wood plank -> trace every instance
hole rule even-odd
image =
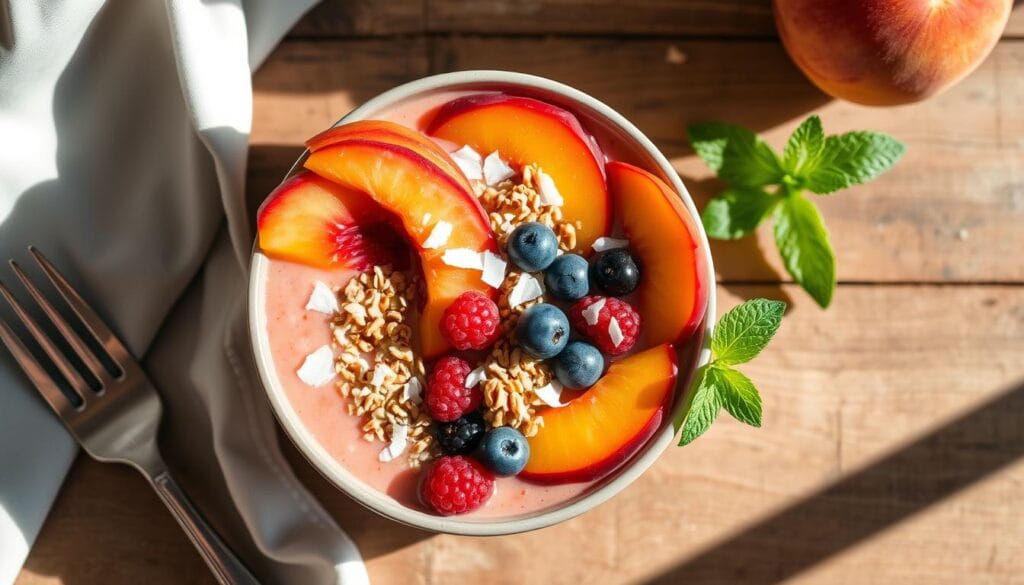
[[[19,585],[48,585],[78,583],[83,585],[145,582],[149,585],[173,585],[183,583],[202,585],[216,583],[186,537],[141,475],[127,466],[99,463],[81,454],[73,467],[32,549],[22,572],[15,583]]]
[[[790,285],[722,287],[718,296],[721,311],[752,295],[796,299],[775,342],[761,357],[741,368],[761,387],[766,413],[764,428],[756,431],[727,419],[717,422],[710,433],[686,449],[670,448],[653,468],[617,498],[578,519],[539,532],[493,539],[427,535],[383,520],[336,492],[292,452],[298,472],[363,549],[373,583],[525,582],[738,583],[863,583],[865,566],[875,582],[897,584],[1009,583],[1024,572],[1024,526],[1017,513],[1024,504],[1019,486],[1024,479],[1024,429],[1018,417],[1024,406],[1024,286],[840,286],[833,308],[822,314]],[[76,466],[17,584],[73,582],[83,585],[122,582],[209,582],[188,544],[141,481],[129,470],[82,460]]]
[[[424,32],[426,20],[424,0],[324,0],[307,13],[288,34],[293,37],[345,37],[378,36]]]
[[[387,89],[426,75],[429,71],[427,39],[419,38],[401,39],[372,39],[337,42],[303,41],[283,42],[253,76],[254,106],[253,125],[250,140],[252,144],[298,145],[314,134],[328,127],[351,109]]]
[[[289,36],[333,38],[406,34],[422,32],[445,33],[534,35],[546,34],[711,36],[728,37],[775,37],[776,33],[769,0],[674,1],[652,0],[541,0],[519,1],[497,0],[324,0],[296,25]],[[1024,37],[1024,10],[1017,5],[1003,36],[1008,37]]]
[[[1021,282],[1024,278],[1024,263],[1019,262],[1019,227],[1024,219],[1024,179],[1019,162],[1024,155],[1024,43],[1003,42],[981,68],[947,93],[920,104],[896,108],[866,108],[828,99],[799,74],[776,42],[738,42],[651,40],[453,38],[439,40],[434,55],[434,71],[487,68],[515,70],[546,76],[579,88],[610,104],[645,131],[674,162],[699,204],[723,187],[691,152],[684,135],[689,122],[723,119],[762,131],[770,142],[779,148],[793,128],[810,113],[820,114],[829,133],[863,128],[889,132],[906,143],[910,152],[894,171],[873,183],[830,197],[817,198],[829,225],[837,249],[839,278],[843,281],[980,281]],[[784,275],[767,228],[755,238],[713,246],[721,277],[730,281],[777,281]]]
[[[548,0],[521,2],[510,2],[503,0],[466,1],[462,0],[428,0],[428,29],[432,32],[458,32],[478,34],[568,34],[742,36],[774,37],[776,33],[769,0],[732,0],[687,2],[683,1],[645,0],[625,2],[618,0]]]
[[[387,89],[426,75],[429,67],[426,39],[377,39],[336,42],[286,42],[279,46],[254,76],[254,112],[250,146],[247,198],[254,208],[280,181],[303,150],[303,141],[327,127],[354,107]]]
[[[1010,19],[1004,32],[1004,38],[1024,38],[1024,8],[1019,0],[1014,0],[1014,7],[1011,13]]]
[[[889,132],[908,144],[910,152],[894,171],[873,183],[831,197],[817,198],[829,225],[838,256],[839,278],[849,282],[1024,282],[1024,263],[1019,262],[1019,226],[1024,218],[1024,175],[1019,164],[1024,148],[1024,43],[1003,43],[983,67],[950,92],[925,103],[899,108],[867,108],[831,101],[802,78],[775,42],[747,42],[551,39],[437,39],[432,68],[439,71],[491,66],[544,75],[583,89],[619,110],[645,131],[674,162],[700,204],[722,187],[686,146],[685,127],[693,121],[720,119],[739,123],[764,132],[771,143],[779,147],[796,124],[810,113],[820,113],[829,132],[866,128]],[[377,92],[427,73],[425,40],[285,42],[257,74],[250,193],[258,200],[279,180],[301,149],[301,142]],[[737,242],[716,242],[713,247],[720,276],[727,281],[786,281],[767,227],[755,237]],[[686,56],[683,63],[668,62],[665,57],[670,48]]]

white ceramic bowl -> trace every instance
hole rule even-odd
[[[676,432],[673,422],[684,407],[685,401],[678,397],[672,412],[644,447],[618,470],[581,496],[557,508],[507,519],[481,519],[437,516],[411,509],[366,484],[331,457],[306,428],[291,406],[276,374],[267,337],[266,318],[264,313],[268,259],[256,250],[252,256],[248,310],[255,360],[273,410],[290,438],[314,467],[333,484],[367,508],[395,521],[429,531],[478,536],[509,534],[537,529],[570,519],[604,502],[621,491],[649,467],[674,439]],[[570,87],[541,77],[502,71],[467,71],[430,76],[389,90],[355,109],[336,124],[371,118],[410,98],[439,91],[498,90],[539,98],[565,107],[579,115],[587,126],[598,125],[636,147],[648,160],[638,162],[646,168],[655,170],[679,193],[699,232],[699,246],[706,259],[708,299],[703,326],[698,333],[693,367],[682,371],[677,388],[686,388],[694,370],[709,360],[708,342],[715,315],[715,289],[714,270],[707,240],[696,208],[687,190],[668,161],[647,137],[621,115],[597,99]]]

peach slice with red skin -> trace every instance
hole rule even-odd
[[[530,460],[518,477],[530,481],[547,484],[593,481],[606,476],[637,452],[657,430],[671,404],[677,376],[676,354],[671,344],[662,344],[613,363],[605,374],[595,385],[564,407],[542,410],[544,424],[536,435],[528,439],[530,447]]]
[[[393,144],[411,149],[436,165],[463,186],[468,191],[473,192],[472,187],[463,173],[447,153],[434,141],[420,133],[394,122],[382,120],[360,120],[331,128],[309,139],[306,144],[310,151],[316,151],[328,146],[347,140],[362,139]]]
[[[641,282],[636,294],[636,307],[643,320],[645,341],[652,344],[680,342],[692,335],[702,320],[707,302],[707,267],[704,255],[699,246],[699,232],[678,194],[660,178],[638,167],[613,160],[607,166],[609,188],[631,251],[640,260]]]
[[[484,212],[477,199],[456,180],[415,150],[394,144],[363,139],[346,139],[312,152],[304,163],[306,168],[326,179],[368,194],[380,206],[397,216],[420,258],[425,286],[425,296],[419,317],[419,336],[422,354],[429,360],[442,354],[451,347],[441,335],[439,325],[444,309],[463,292],[473,290],[493,296],[495,291],[481,280],[481,271],[450,266],[442,261],[443,249],[466,248],[479,252],[497,249],[495,239]],[[439,249],[425,249],[423,245],[439,221],[450,223],[452,228],[448,241]]]
[[[391,224],[386,214],[366,195],[323,179],[312,173],[303,171],[288,179],[275,189],[261,206],[257,216],[258,238],[260,249],[271,256],[321,268],[344,269],[367,271],[375,265],[387,263],[401,265],[408,260],[408,245]]]
[[[611,224],[612,212],[604,172],[604,156],[576,117],[562,108],[531,98],[492,93],[470,95],[450,101],[440,108],[428,125],[427,133],[460,145],[468,145],[483,155],[497,151],[502,158],[517,166],[535,163],[551,177],[564,200],[562,208],[564,218],[570,222],[579,221],[581,225],[577,232],[577,249],[588,252],[594,240],[607,234]]]

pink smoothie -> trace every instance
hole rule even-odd
[[[368,485],[390,496],[405,506],[427,511],[419,502],[416,491],[417,473],[409,468],[405,456],[388,463],[381,463],[377,457],[384,444],[377,442],[371,443],[362,439],[361,418],[348,414],[344,398],[330,385],[312,389],[301,381],[295,372],[306,356],[331,340],[327,316],[304,308],[315,281],[320,280],[333,287],[344,285],[353,273],[322,270],[286,261],[271,259],[267,277],[266,298],[267,332],[275,367],[290,404],[310,432],[328,453]],[[483,508],[467,516],[486,517],[508,517],[537,511],[566,502],[584,492],[590,484],[584,483],[544,486],[526,483],[515,478],[499,478],[496,493]]]
[[[414,509],[428,511],[418,500],[417,491],[418,472],[409,468],[405,456],[384,464],[377,459],[384,444],[362,439],[361,418],[348,414],[345,399],[330,385],[313,389],[302,382],[295,372],[306,356],[331,340],[327,316],[303,309],[316,280],[322,281],[334,288],[343,286],[351,276],[351,272],[321,270],[286,261],[271,259],[267,279],[265,309],[267,317],[267,333],[275,367],[290,404],[309,431],[330,455],[369,486]],[[515,478],[499,478],[496,482],[496,493],[483,508],[466,516],[481,518],[519,516],[563,505],[579,496],[599,482],[587,482],[548,486],[528,483]],[[474,92],[439,92],[411,101],[405,102],[384,112],[370,112],[367,118],[391,120],[421,132],[432,110],[451,99]],[[617,132],[578,112],[582,121],[595,136],[605,155],[650,169],[657,168],[648,156],[638,149],[626,147],[627,141]],[[684,380],[696,353],[695,345],[680,348],[680,375]],[[441,144],[449,152],[462,145]]]

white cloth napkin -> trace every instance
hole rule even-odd
[[[353,544],[295,478],[280,454],[272,420],[253,370],[244,321],[246,268],[252,233],[244,199],[245,166],[251,118],[251,72],[314,0],[0,0],[0,258],[15,257],[28,264],[24,247],[31,243],[43,250],[96,305],[137,356],[141,355],[166,404],[161,444],[174,469],[187,469],[182,482],[262,580],[269,583],[367,583],[366,571]],[[6,354],[0,350],[0,583],[13,582],[76,452],[76,446]],[[0,270],[0,278],[11,283],[13,274]]]

